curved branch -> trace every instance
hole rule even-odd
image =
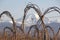
[[[51,7],[47,9],[41,17],[43,28],[44,26],[45,28],[44,17],[47,13],[49,13],[53,11],[58,11],[56,12],[60,13],[60,8],[56,7]],[[53,9],[53,10],[52,11],[52,9]],[[50,10],[51,10],[51,11],[50,12]]]
[[[14,30],[9,27],[6,27],[5,26],[4,31],[7,29],[11,30],[12,33],[13,31]]]
[[[16,27],[20,29],[19,30],[23,31],[21,32],[24,33],[24,30],[19,26]]]
[[[60,8],[56,7],[51,7],[46,10],[45,11],[43,15],[41,17],[42,25],[45,32],[45,28],[46,26],[44,22],[44,16],[48,13],[52,12],[53,11],[58,11],[56,12],[60,13]],[[52,9],[53,9],[53,10],[52,11]],[[50,12],[50,10],[51,10],[51,11]],[[45,33],[44,32],[44,34],[45,34]]]
[[[30,27],[28,31],[28,36],[32,28],[33,28],[35,29],[34,36],[36,31],[37,32],[37,36],[38,40],[39,40],[39,30],[37,26],[38,25],[34,25],[30,26]]]
[[[56,34],[56,36],[58,36],[60,31],[60,27],[58,31]]]
[[[13,23],[13,29],[16,30],[16,25],[14,19],[10,13],[9,11],[5,11],[0,14],[0,18],[1,18],[3,14],[4,14],[9,17],[10,17]]]
[[[29,33],[33,27],[34,28],[38,31],[40,30],[37,28],[37,25],[33,25],[31,26],[30,27],[28,33],[29,35]]]
[[[60,8],[53,6],[55,7],[51,7],[47,9],[44,13],[45,16],[48,12],[49,13],[53,11],[55,11],[59,13],[60,13]],[[52,9],[53,9],[53,10],[52,11]],[[50,10],[51,10],[51,11],[50,12]]]
[[[56,7],[51,7],[46,10],[45,11],[43,15],[41,16],[42,18],[42,24],[45,25],[43,21],[44,20],[44,16],[48,13],[55,11],[59,13],[60,13],[60,8]],[[52,11],[52,9],[53,9],[53,10]],[[51,10],[51,11],[50,12],[50,10]]]
[[[54,31],[52,27],[48,26],[44,27],[46,28],[50,28],[51,32],[52,31],[54,37]]]
[[[13,30],[14,34],[12,35],[14,35],[14,39],[16,39],[16,25],[14,19],[10,13],[11,12],[5,11],[0,14],[0,18],[1,18],[3,14],[4,14],[9,17],[10,17],[13,23]]]
[[[36,11],[40,18],[42,15],[42,14],[39,8],[36,4],[28,4],[24,10],[24,14],[22,22],[22,27],[24,30],[24,21],[27,14],[28,10],[32,8]],[[36,9],[36,7],[37,7],[37,8]]]
[[[4,34],[5,32],[5,30],[8,29],[13,33],[15,32],[12,31],[14,30],[9,27],[5,27],[4,30]]]

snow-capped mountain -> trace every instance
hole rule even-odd
[[[28,25],[32,25],[36,24],[39,19],[39,16],[36,14],[30,15],[32,14],[28,15],[27,15],[24,21],[24,22],[28,27]],[[22,25],[22,18],[20,18],[16,20],[19,24],[20,21]]]
[[[2,30],[6,27],[12,27],[12,23],[11,23],[8,21],[4,22],[0,22],[0,31],[4,31]]]
[[[38,20],[40,19],[37,17],[36,16],[38,15],[28,15],[28,18],[27,16],[24,23],[25,27],[24,25],[25,29],[25,31],[29,30],[29,28],[31,25],[35,25],[37,23],[37,20],[38,22],[39,25],[40,23],[39,24],[40,20],[39,22]],[[60,27],[60,23],[54,22],[49,21],[49,19],[45,17],[45,21],[44,19],[45,24],[52,26],[52,29],[53,27],[56,32],[57,32],[59,27]],[[5,22],[0,22],[0,31],[3,30],[4,27],[9,26],[7,27],[12,27],[12,23],[13,25],[12,21],[3,21]],[[16,26],[21,26],[22,22],[22,18],[18,18],[20,19],[15,20]],[[51,23],[50,24],[50,22],[51,22]]]
[[[52,27],[53,28],[55,33],[58,32],[59,26],[60,28],[60,23],[55,22],[51,22],[53,23],[46,24]]]

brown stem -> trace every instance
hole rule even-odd
[[[56,7],[51,7],[46,10],[45,11],[43,15],[41,17],[42,22],[42,26],[43,26],[45,32],[45,25],[43,19],[44,21],[44,16],[48,13],[52,12],[53,11],[58,11],[56,12],[60,13],[59,9],[60,11],[60,8]],[[52,11],[52,9],[53,9],[53,10]],[[51,11],[50,12],[50,10],[51,10]],[[45,34],[45,33],[44,32],[44,34]],[[45,37],[44,36],[44,38],[45,38]]]
[[[13,33],[15,40],[16,40],[16,25],[14,19],[10,13],[11,12],[5,11],[0,14],[0,18],[1,18],[3,14],[4,14],[10,18],[11,18],[11,19],[13,23],[13,29],[14,35]]]
[[[22,29],[24,29],[24,21],[28,11],[29,10],[32,8],[36,11],[40,18],[42,14],[39,8],[36,4],[29,4],[25,7],[24,12],[24,14],[22,22]],[[37,8],[36,9],[36,7],[37,7]]]
[[[37,26],[38,25],[34,25],[30,26],[30,27],[28,31],[28,36],[32,28],[36,29],[35,30],[36,33],[37,31],[37,36],[38,40],[39,40],[39,30]],[[36,35],[35,32],[34,35]]]

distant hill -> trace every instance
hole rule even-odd
[[[48,24],[46,25],[50,25],[54,30],[54,32],[58,32],[59,26],[60,28],[60,23],[54,22]]]
[[[48,24],[47,23],[46,21],[46,25],[50,25],[54,30],[54,32],[57,32],[59,27],[60,27],[60,23],[54,22],[52,22]],[[2,31],[4,27],[9,26],[7,27],[12,27],[12,23],[9,21],[5,21],[7,22],[0,22],[0,31]],[[29,28],[32,24],[35,25],[33,23],[28,23],[29,21],[25,22],[25,31],[29,30]],[[22,22],[17,20],[16,22],[16,26],[20,26],[22,23]],[[32,21],[30,19],[30,21],[30,22]],[[35,23],[37,22],[33,22]],[[28,19],[29,19],[29,18],[28,17]],[[20,18],[20,20],[21,20],[21,19]],[[48,21],[48,20],[47,19],[47,21]]]
[[[1,32],[4,28],[4,27],[8,26],[6,27],[12,27],[12,23],[8,22],[0,22],[0,30]]]

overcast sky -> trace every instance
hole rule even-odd
[[[45,10],[46,9],[50,7],[55,6],[56,6],[60,8],[60,0],[0,0],[0,13],[2,13],[4,11],[9,11],[15,19],[18,19],[22,17],[24,13],[24,9],[29,2],[30,2],[39,6],[41,11],[42,11],[42,14]],[[57,15],[59,14],[54,14]]]

